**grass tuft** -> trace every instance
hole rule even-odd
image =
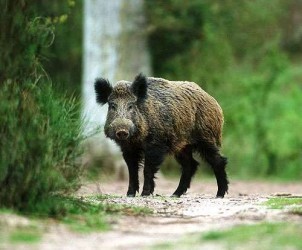
[[[297,198],[283,197],[279,198],[275,197],[277,198],[271,198],[263,204],[273,209],[282,209],[288,206],[296,205],[301,206],[302,206],[302,198]]]
[[[297,224],[289,223],[259,223],[261,224],[248,225],[244,225],[236,226],[228,230],[218,231],[212,231],[205,234],[201,236],[201,241],[216,241],[223,242],[231,248],[238,247],[235,249],[245,246],[246,249],[283,249],[287,248],[294,249],[301,249],[302,247],[301,237],[302,233],[302,226]]]
[[[37,243],[42,239],[42,235],[36,227],[34,227],[30,226],[32,227],[27,227],[17,228],[12,231],[9,236],[9,242],[16,244],[22,243],[31,244]]]

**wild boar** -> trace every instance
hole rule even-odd
[[[212,167],[217,181],[218,189],[216,197],[223,198],[228,189],[228,181],[225,169],[228,159],[220,154],[220,150],[222,139],[222,131],[224,119],[222,110],[216,100],[196,84],[192,82],[182,81],[171,81],[159,78],[147,77],[139,73],[132,83],[127,81],[120,81],[113,87],[108,80],[101,78],[95,80],[96,102],[102,105],[108,103],[108,112],[104,129],[105,135],[116,142],[120,147],[129,172],[129,183],[127,195],[134,197],[139,190],[138,170],[140,162],[144,161],[144,183],[141,195],[146,196],[153,194],[155,185],[154,180],[155,175],[164,159],[165,155],[172,154],[183,169],[179,184],[172,196],[180,197],[190,186],[191,180],[197,169],[198,163],[193,157],[191,153],[196,152]]]

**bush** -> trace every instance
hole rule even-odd
[[[0,88],[0,97],[1,101],[0,112],[0,205],[20,209],[25,209],[40,200],[53,193],[70,191],[78,188],[78,182],[81,171],[80,167],[76,166],[76,158],[79,152],[78,147],[80,140],[81,128],[78,111],[79,109],[75,99],[68,100],[59,98],[53,91],[49,83],[40,83],[37,85],[29,81],[20,84],[7,80]]]
[[[173,80],[186,80],[198,82],[203,88],[217,99],[223,108],[225,116],[224,145],[223,152],[229,159],[229,173],[239,176],[275,176],[285,179],[298,179],[302,178],[301,165],[302,156],[300,151],[302,144],[301,129],[302,119],[299,110],[301,106],[301,80],[302,76],[301,63],[297,64],[288,51],[282,46],[287,40],[284,29],[289,23],[284,24],[294,12],[290,11],[298,1],[267,1],[263,0],[251,1],[222,1],[216,0],[192,1],[166,0],[144,1],[149,25],[149,42],[152,61],[155,75]]]

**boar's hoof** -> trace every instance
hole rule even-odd
[[[127,193],[127,197],[135,197],[135,194],[133,193]]]
[[[179,194],[175,194],[175,193],[171,195],[171,198],[180,198],[181,195]]]
[[[224,194],[221,194],[217,193],[216,198],[224,198]]]
[[[150,196],[151,192],[149,191],[142,190],[144,191],[141,193],[141,196],[145,197]]]
[[[224,198],[225,193],[227,193],[227,191],[223,190],[218,190],[216,196],[216,198]]]

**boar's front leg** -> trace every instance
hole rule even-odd
[[[160,165],[163,161],[166,153],[167,153],[167,149],[166,148],[161,146],[162,145],[154,145],[150,146],[150,145],[146,147],[145,155],[144,176],[144,183],[143,190],[141,195],[144,196],[148,196],[151,194],[153,194],[155,185],[154,180],[154,176],[155,174],[158,170]]]
[[[139,163],[141,159],[141,155],[142,155],[140,150],[136,150],[132,149],[133,150],[124,150],[123,152],[123,156],[126,163],[128,167],[129,175],[129,184],[127,194],[128,197],[135,197],[136,192],[140,191],[139,190],[139,182],[138,175]]]

